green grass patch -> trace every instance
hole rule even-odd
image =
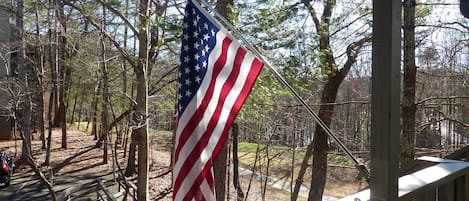
[[[255,153],[257,148],[257,144],[253,143],[245,142],[242,142],[238,143],[238,151],[243,152],[250,152]]]
[[[353,166],[355,165],[353,161],[349,158],[345,156],[342,155],[328,154],[328,162],[331,164],[335,164],[344,165]]]
[[[83,121],[81,122],[74,122],[70,125],[75,128],[76,128],[76,129],[84,132],[91,133],[92,128],[91,123]],[[87,128],[88,125],[88,130]]]
[[[295,164],[300,165],[304,157],[306,152],[306,148],[297,148],[295,149],[291,147],[285,146],[273,145],[268,146],[269,158],[271,158],[271,165],[279,166],[273,168],[291,167],[291,161],[293,158],[293,154],[295,154]],[[238,144],[238,152],[240,163],[244,165],[253,166],[256,155],[256,151],[259,146],[255,143],[242,142]],[[331,164],[344,165],[353,166],[354,164],[352,160],[347,157],[343,155],[328,154],[328,163]],[[267,154],[266,149],[266,145],[260,144],[259,147],[259,155],[258,160],[261,160],[261,165],[265,159]]]
[[[174,132],[171,130],[160,130],[150,129],[147,131],[151,134],[155,134],[168,135],[173,135]]]

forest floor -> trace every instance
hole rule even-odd
[[[50,160],[50,166],[42,166],[45,159],[45,151],[41,149],[41,142],[37,133],[34,135],[34,139],[32,143],[32,154],[38,165],[41,165],[41,169],[45,174],[50,173],[52,169],[55,174],[61,175],[74,174],[90,175],[99,174],[110,174],[113,170],[112,153],[109,149],[108,163],[104,164],[102,159],[103,153],[102,148],[95,148],[96,141],[92,135],[86,133],[73,128],[70,128],[67,132],[67,149],[61,148],[61,133],[59,129],[54,129],[52,133],[52,150]],[[151,150],[149,154],[150,161],[149,190],[150,196],[152,200],[171,200],[171,175],[169,166],[170,162],[171,139],[168,134],[150,133],[150,144]],[[365,186],[361,183],[347,179],[341,181],[341,178],[354,178],[353,172],[348,175],[333,176],[338,173],[333,169],[327,179],[328,180],[325,191],[326,195],[340,198],[358,191]],[[281,189],[268,185],[266,191],[265,200],[289,200],[289,189]],[[21,140],[15,141],[0,141],[0,151],[12,155],[20,156],[21,148]],[[261,200],[263,188],[260,181],[253,179],[251,183],[248,200]],[[118,146],[117,152],[117,156],[119,160],[120,167],[125,168],[127,160],[123,157],[124,153],[123,148]],[[241,174],[241,185],[246,193],[250,178],[250,174]],[[15,174],[28,173],[33,171],[29,167],[25,165],[18,167]],[[229,194],[230,200],[236,198],[236,192],[230,184]],[[131,177],[130,181],[136,181],[136,177]],[[303,196],[298,200],[306,200]],[[8,188],[18,188],[13,185]],[[55,188],[59,189],[56,185]]]

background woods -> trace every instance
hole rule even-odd
[[[170,151],[171,144],[167,145],[159,138],[171,139],[175,125],[177,80],[184,1],[154,0],[48,0],[22,1],[0,0],[1,22],[6,22],[0,52],[2,117],[13,119],[22,135],[23,143],[22,160],[33,166],[30,149],[30,140],[41,140],[42,150],[47,153],[42,165],[49,166],[52,128],[61,128],[61,148],[67,149],[67,127],[74,127],[95,136],[96,148],[103,148],[103,162],[108,163],[108,149],[114,144],[125,151],[119,156],[124,162],[125,176],[132,177],[138,173],[139,199],[157,196],[147,194],[152,186],[145,182],[159,156],[151,151],[154,147]],[[369,163],[371,68],[371,1],[283,1],[271,0],[247,1],[210,1],[270,60],[340,138],[365,164]],[[451,2],[407,0],[403,2],[403,78],[401,159],[403,163],[423,154],[443,155],[469,143],[469,22],[458,13],[458,1]],[[248,200],[254,175],[246,176],[244,182],[239,181],[238,167],[260,174],[261,197],[265,200],[269,177],[280,178],[290,184],[286,190],[291,194],[291,200],[297,200],[301,185],[309,187],[309,200],[319,200],[328,184],[337,179],[353,165],[293,98],[266,69],[258,79],[232,130],[233,136],[227,147],[228,159],[220,164],[233,164],[234,170],[226,165],[226,192],[223,196],[235,196],[240,200]],[[236,195],[228,193],[234,181]],[[33,139],[32,132],[37,132],[40,139]]]

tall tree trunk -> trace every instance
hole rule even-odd
[[[404,36],[404,63],[403,86],[403,93],[401,111],[402,109],[402,125],[401,148],[400,158],[401,164],[407,162],[414,160],[415,150],[414,151],[415,143],[415,118],[416,110],[415,97],[416,73],[417,71],[415,63],[415,12],[416,0],[405,0],[403,4],[404,16],[403,28]]]
[[[27,162],[28,158],[31,154],[31,133],[30,129],[31,123],[31,110],[29,89],[28,82],[28,77],[30,74],[29,70],[26,68],[24,58],[25,53],[24,47],[23,16],[23,10],[24,6],[23,4],[23,0],[17,0],[17,6],[16,27],[18,35],[17,42],[17,58],[18,73],[19,79],[21,86],[22,102],[20,102],[20,110],[21,116],[16,118],[19,119],[21,132],[21,136],[23,140],[22,146],[21,161]]]
[[[67,53],[66,46],[67,41],[66,38],[66,22],[64,14],[64,5],[61,0],[57,0],[57,13],[58,21],[60,24],[60,29],[57,30],[59,34],[59,64],[58,66],[60,78],[59,97],[59,107],[58,111],[59,115],[56,121],[58,121],[61,127],[62,133],[62,137],[61,148],[67,148],[67,136],[66,113],[66,103],[65,105],[66,97],[66,93],[68,90],[69,83],[71,71],[65,63],[67,56],[66,51]]]
[[[215,186],[216,198],[217,201],[222,201],[225,199],[226,185],[226,174],[227,152],[228,148],[227,147],[228,139],[225,143],[213,165]],[[229,14],[231,13],[230,9],[234,4],[234,0],[218,0],[216,3],[216,9],[223,17],[228,18]]]
[[[138,147],[138,172],[137,185],[138,183],[137,196],[139,201],[145,201],[149,199],[148,184],[148,174],[149,170],[148,161],[148,135],[147,130],[148,126],[147,121],[147,94],[148,92],[147,83],[148,55],[148,38],[150,10],[150,0],[140,0],[139,7],[139,40],[138,63],[134,68],[134,71],[136,75],[137,85],[137,96],[136,115],[139,119],[137,127],[135,131],[137,135]]]
[[[44,55],[40,32],[39,9],[39,1],[35,0],[35,10],[36,32],[36,42],[37,44],[35,62],[36,66],[36,70],[35,77],[37,82],[36,91],[34,96],[36,107],[36,120],[39,127],[40,138],[42,143],[41,149],[46,149],[45,133],[44,122],[44,98],[43,81],[44,65],[43,58],[44,60]]]
[[[106,58],[106,49],[105,38],[103,34],[101,34],[101,50],[102,56],[101,54],[102,60],[101,64],[102,82],[102,95],[103,99],[102,104],[101,119],[102,119],[101,123],[102,127],[101,132],[101,136],[102,140],[98,140],[98,145],[100,142],[104,142],[103,153],[103,163],[107,165],[108,157],[108,135],[110,130],[109,121],[109,112],[108,108],[109,102],[109,97],[108,78],[108,74]],[[103,7],[103,19],[102,28],[101,32],[104,33],[106,30],[106,10],[104,5]]]
[[[54,6],[55,4],[55,0],[49,0],[48,20],[49,24],[48,23],[49,29],[48,35],[49,41],[49,61],[51,76],[51,91],[49,95],[49,101],[47,121],[48,121],[48,132],[47,145],[46,156],[44,164],[48,166],[50,162],[51,145],[52,137],[52,128],[54,127],[53,122],[52,115],[55,108],[56,103],[57,85],[57,75],[56,73],[58,56],[57,55],[57,47],[56,42],[57,36],[54,27],[56,19],[52,17],[54,15],[51,13],[55,12]]]
[[[311,186],[308,199],[309,201],[322,200],[323,193],[326,181],[327,169],[327,151],[329,150],[328,141],[328,134],[316,123],[316,128],[314,133],[313,142],[313,156],[312,171]],[[326,82],[322,94],[321,103],[331,103],[335,102],[337,95],[338,89],[342,80],[337,80],[336,76],[331,76]],[[321,105],[319,111],[319,116],[324,122],[327,126],[331,126],[330,125],[334,111],[334,106],[326,104],[327,105]]]
[[[33,171],[39,176],[41,181],[47,186],[52,197],[52,200],[56,201],[56,196],[51,184],[45,179],[40,170],[35,164],[32,158],[31,151],[31,133],[30,129],[31,119],[31,114],[30,95],[28,91],[29,88],[28,83],[28,76],[31,75],[31,70],[24,65],[24,45],[23,38],[24,40],[23,23],[23,11],[24,7],[23,0],[17,0],[16,24],[18,33],[17,55],[18,63],[19,79],[23,86],[23,92],[25,96],[23,100],[22,106],[22,116],[20,120],[21,125],[20,127],[22,131],[21,133],[21,137],[23,141],[22,150],[21,160],[32,167]]]

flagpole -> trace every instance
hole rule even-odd
[[[255,47],[244,38],[242,33],[237,30],[230,22],[221,15],[205,0],[201,0],[202,4],[203,4],[221,20],[227,26],[238,35],[238,37],[248,49],[254,53],[259,59],[263,61],[265,65],[269,68],[280,82],[294,95],[297,100],[307,111],[313,118],[322,129],[337,143],[342,151],[344,151],[347,156],[352,159],[355,164],[356,168],[360,171],[361,175],[366,178],[367,181],[369,181],[370,175],[369,171],[366,169],[365,165],[361,163],[353,156],[351,152],[340,140],[332,131],[322,120],[298,93],[288,82],[273,66]]]

